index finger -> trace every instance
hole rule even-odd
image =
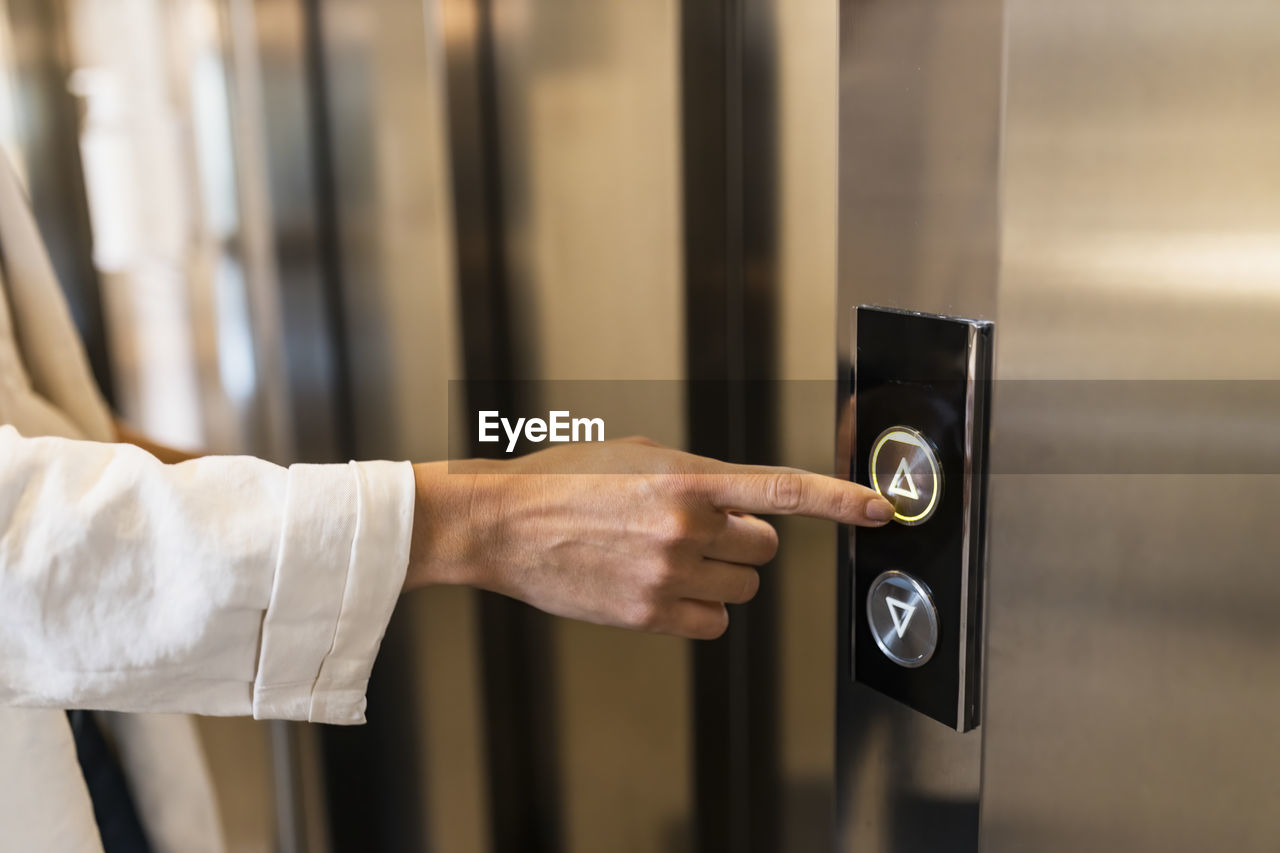
[[[725,464],[717,473],[705,474],[698,479],[704,484],[706,497],[719,509],[731,509],[754,514],[801,515],[863,526],[879,526],[889,521],[894,515],[894,505],[873,490],[861,485],[799,469],[780,467]]]

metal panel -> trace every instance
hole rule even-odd
[[[850,307],[863,302],[937,313],[992,318],[996,295],[997,255],[996,180],[1001,81],[1002,7],[1000,0],[846,0],[841,4],[839,282],[836,318],[841,377],[848,382],[851,348]],[[981,732],[958,734],[850,681],[848,651],[850,597],[848,539],[840,537],[840,610],[837,729],[837,833],[841,851],[963,851],[977,848]],[[849,472],[849,446],[838,447],[839,471]],[[836,411],[846,412],[849,388],[844,386]]]
[[[1279,850],[1280,742],[1274,723],[1279,699],[1280,536],[1274,522],[1280,440],[1275,429],[1275,384],[1280,366],[1280,120],[1280,7],[1271,1],[1010,0],[1003,258],[993,465],[989,637],[983,814],[984,851]],[[1103,380],[1127,379],[1124,417],[1083,404],[1107,397]]]

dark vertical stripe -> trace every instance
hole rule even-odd
[[[404,618],[392,618],[367,688],[368,725],[355,727],[323,726],[326,796],[331,806],[328,818],[333,853],[348,851],[378,851],[382,853],[420,853],[427,850],[427,829],[421,764],[422,748],[418,736],[423,722],[416,717],[423,705],[412,688],[415,682],[412,627]]]
[[[104,853],[151,853],[152,849],[138,813],[136,805],[117,756],[107,742],[93,713],[85,710],[68,710],[66,714],[72,733],[77,757],[91,801]]]
[[[422,790],[418,764],[421,751],[414,735],[420,727],[411,714],[416,704],[405,693],[405,685],[412,683],[410,643],[403,620],[392,620],[368,686],[369,724],[362,727],[323,727],[321,731],[330,840],[333,850],[424,851],[425,804],[415,795]],[[320,350],[329,360],[322,373],[328,377],[327,399],[332,439],[325,450],[331,462],[355,458],[357,413],[353,408],[351,348],[344,295],[345,286],[359,286],[345,280],[338,178],[337,122],[346,117],[336,112],[329,65],[333,45],[325,28],[324,0],[301,0],[302,54],[313,199],[315,273],[324,332],[328,345]],[[305,828],[300,822],[294,836],[305,839]],[[311,430],[313,424],[301,423],[300,430]]]
[[[499,93],[492,0],[446,0],[443,7],[445,33],[473,33],[474,39],[446,38],[448,112],[457,250],[457,280],[462,323],[466,401],[471,410],[518,411],[522,401],[516,378],[507,258]],[[501,853],[552,853],[561,847],[558,741],[554,709],[555,683],[549,618],[521,603],[489,593],[479,593],[479,603],[492,849]],[[471,452],[481,455],[491,447],[475,445]]]
[[[691,450],[736,461],[771,462],[775,459],[773,379],[776,373],[773,70],[769,6],[761,0],[683,3],[681,29],[687,350],[691,393],[688,398]],[[776,851],[779,838],[777,593],[766,568],[760,593],[750,605],[731,608],[731,628],[719,641],[695,644],[693,673],[694,761],[697,849],[702,853]]]
[[[331,106],[331,90],[327,70],[322,0],[302,0],[302,8],[307,109],[312,159],[319,278],[324,309],[324,320],[329,339],[331,395],[336,455],[339,460],[349,460],[355,457],[355,434],[352,401],[349,351],[343,294],[343,261],[338,209],[339,204]]]

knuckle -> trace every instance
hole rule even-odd
[[[673,510],[665,514],[660,527],[660,536],[667,545],[682,545],[695,542],[699,539],[701,526],[693,513],[686,510]]]
[[[651,599],[640,598],[627,605],[623,614],[623,620],[627,627],[647,631],[654,631],[661,626],[662,610],[658,603]]]
[[[743,585],[738,602],[743,603],[751,601],[759,591],[761,581],[759,572],[750,569],[743,580]]]
[[[831,499],[831,505],[832,514],[845,518],[850,518],[861,515],[867,498],[865,494],[856,489],[848,488],[841,488],[834,493]]]
[[[766,485],[766,493],[769,504],[782,512],[793,512],[801,506],[804,498],[804,479],[797,473],[784,471],[768,475],[769,479]]]
[[[669,592],[679,584],[683,575],[682,564],[674,559],[665,557],[655,560],[649,571],[647,579],[649,589],[662,593]]]
[[[681,498],[690,493],[692,489],[692,477],[678,465],[674,459],[664,457],[655,461],[653,471],[664,480],[664,488],[668,496],[672,497]]]

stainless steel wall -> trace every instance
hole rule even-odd
[[[1280,157],[1273,97],[1280,79],[1280,10],[1268,2],[844,2],[841,63],[841,314],[861,300],[996,319],[997,377],[993,429],[985,712],[980,731],[958,736],[856,686],[841,686],[841,842],[845,850],[1275,850],[1280,842],[1273,806],[1280,791],[1280,739],[1270,730],[1280,686],[1277,670],[1280,538],[1271,522],[1277,479],[1277,351]],[[961,815],[951,839],[930,831]],[[996,130],[1004,150],[1000,174],[994,169]],[[1002,216],[995,232],[994,202],[997,185]]]
[[[1275,805],[1280,794],[1280,738],[1271,726],[1279,700],[1280,537],[1273,522],[1280,448],[1276,380],[1280,371],[1280,114],[1273,108],[1280,85],[1280,7],[1267,2],[1053,2],[1010,0],[1009,9],[998,372],[1007,387],[997,402],[993,461],[1003,472],[992,486],[988,710],[984,739],[983,822],[984,851],[1076,851],[1084,849],[1270,851],[1280,847]],[[1101,380],[1140,380],[1116,395]],[[1072,449],[1069,463],[1052,457],[1054,447]]]

